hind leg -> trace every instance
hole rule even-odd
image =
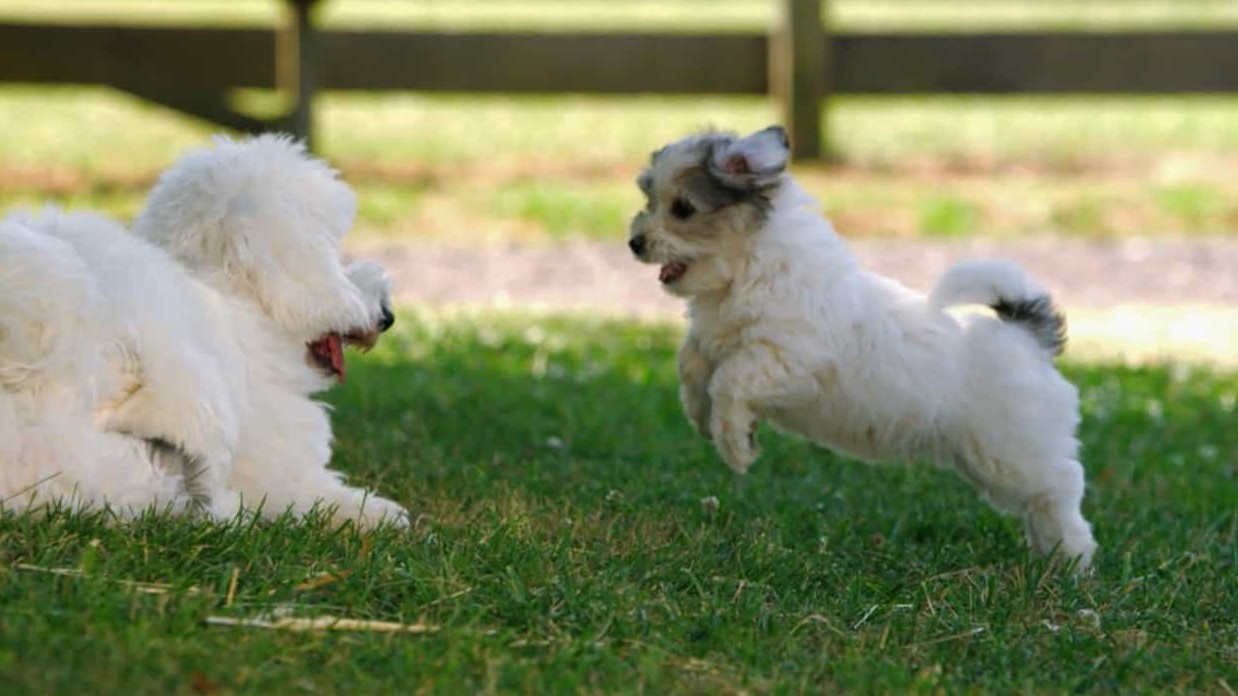
[[[1027,542],[1032,549],[1042,554],[1048,554],[1056,548],[1058,554],[1067,559],[1078,558],[1080,570],[1087,570],[1097,547],[1090,526],[1082,514],[1081,505],[1084,489],[1082,465],[1072,460],[1064,466],[1062,485],[1034,495],[1024,502],[1022,514]]]
[[[973,483],[995,506],[1022,519],[1028,544],[1037,554],[1055,553],[1065,559],[1077,559],[1080,572],[1088,568],[1097,547],[1081,509],[1085,486],[1084,470],[1079,461],[1076,431],[1080,420],[1078,390],[1060,374],[1039,348],[1033,347],[1022,330],[994,321],[980,321],[968,328],[968,372],[952,460],[960,474]]]
[[[1048,460],[1033,458],[1017,458],[1004,448],[986,448],[973,438],[969,438],[963,453],[955,462],[957,471],[971,483],[997,508],[1020,517],[1024,523],[1026,540],[1033,551],[1043,555],[1054,552],[1065,560],[1077,559],[1079,572],[1087,569],[1097,548],[1090,526],[1081,513],[1081,504],[1084,492],[1084,472],[1079,462],[1073,459]]]

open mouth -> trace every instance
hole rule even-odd
[[[343,340],[340,334],[332,332],[324,335],[307,345],[309,358],[313,364],[320,368],[323,372],[335,377],[341,383],[345,381],[345,362],[343,354]]]
[[[337,332],[330,332],[307,344],[307,353],[310,363],[329,375],[335,378],[341,383],[345,382],[346,366],[344,355],[344,346],[353,346],[367,351],[377,343],[379,331],[354,331],[343,335]]]
[[[682,278],[688,271],[688,264],[676,261],[662,265],[659,272],[659,279],[662,284],[671,284],[676,282]]]

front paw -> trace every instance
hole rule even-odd
[[[750,417],[725,417],[715,414],[710,423],[711,436],[720,455],[726,464],[737,473],[744,474],[761,453],[756,437],[757,420]]]
[[[370,495],[359,501],[357,506],[346,509],[342,506],[336,509],[336,521],[340,523],[351,520],[362,529],[367,530],[383,525],[388,525],[400,528],[407,528],[409,524],[409,516],[407,511],[397,503],[374,495]]]
[[[694,396],[692,391],[686,387],[681,387],[680,393],[681,401],[684,411],[697,433],[703,437],[712,438],[710,422],[710,404],[708,398],[698,398]]]
[[[695,431],[702,437],[708,439],[712,439],[712,434],[710,429],[708,413],[701,413],[690,418]]]

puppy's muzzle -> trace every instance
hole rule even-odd
[[[636,234],[630,238],[628,245],[633,254],[639,257],[644,253],[647,247],[647,238],[642,234]]]
[[[389,307],[384,304],[381,308],[381,314],[379,320],[378,327],[379,333],[388,331],[395,324],[395,316]]]

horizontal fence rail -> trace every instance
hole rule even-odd
[[[1238,32],[1192,33],[1030,33],[913,35],[888,34],[837,35],[833,39],[832,87],[834,92],[868,94],[1140,93],[1238,92]]]
[[[305,17],[285,29],[0,24],[0,82],[112,86],[231,127],[247,129],[281,125],[230,112],[225,93],[238,88],[289,88],[300,101],[301,122],[290,117],[283,125],[308,130],[309,99],[313,90],[399,90],[431,92],[634,94],[770,94],[770,55],[778,35],[752,34],[560,33],[464,33],[314,30]],[[1238,92],[1238,31],[1163,33],[1077,33],[919,34],[821,33],[819,39],[827,50],[795,54],[815,56],[808,68],[819,71],[828,94],[907,94],[1124,93],[1128,94]]]
[[[139,28],[123,26],[73,26],[0,24],[0,81],[13,82],[97,85],[134,83],[155,87],[164,86],[188,90],[274,87],[276,31],[268,29],[229,29],[186,27]]]
[[[540,93],[648,94],[762,94],[767,92],[766,37],[761,35],[557,34],[482,34],[386,33],[372,32],[328,32],[323,35],[325,60],[323,83],[327,89]]]
[[[322,36],[322,89],[541,93],[650,94],[764,94],[768,92],[768,37],[762,34],[466,34],[369,31],[323,31]],[[831,93],[878,94],[1056,92],[1136,93],[1238,92],[1238,31],[1197,33],[840,34],[830,35],[829,85]],[[0,24],[0,82],[116,85],[125,83],[185,89],[276,88],[276,31],[259,29],[189,28],[144,28],[113,26],[43,26]]]

